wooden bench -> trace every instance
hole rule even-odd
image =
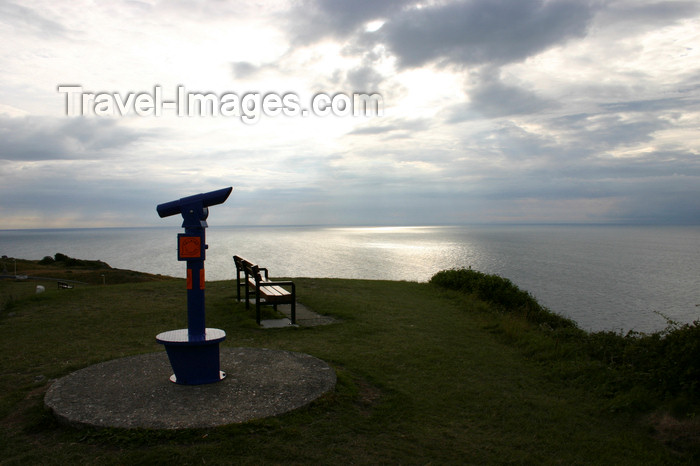
[[[295,285],[292,281],[270,281],[268,274],[268,270],[250,262],[238,256],[233,256],[237,271],[237,299],[241,302],[241,290],[244,290],[244,297],[246,304],[246,308],[249,308],[251,298],[255,297],[256,311],[256,320],[259,325],[261,321],[261,304],[272,305],[276,312],[278,304],[291,304],[291,324],[296,325],[296,309],[295,304],[296,300]],[[282,287],[284,286],[291,287],[291,292]]]

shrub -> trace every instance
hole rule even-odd
[[[56,253],[54,257],[55,262],[59,263],[65,267],[83,267],[97,269],[108,269],[112,268],[106,263],[98,260],[83,260],[72,258],[64,254],[60,253]]]
[[[664,382],[664,387],[666,391],[672,394],[686,393],[697,397],[700,386],[700,322],[696,321],[691,324],[687,324],[669,331],[663,339],[661,351],[663,355],[657,377]]]
[[[455,290],[470,294],[479,299],[497,306],[501,312],[521,313],[527,321],[534,323],[548,326],[553,329],[564,328],[576,328],[577,326],[575,322],[552,312],[539,304],[531,294],[520,289],[508,279],[496,275],[486,274],[470,269],[453,269],[439,272],[431,278],[430,283],[446,288]]]

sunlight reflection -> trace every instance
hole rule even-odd
[[[336,227],[326,228],[327,231],[341,231],[351,233],[420,233],[439,228],[443,229],[447,227],[425,226],[373,226],[371,227]]]

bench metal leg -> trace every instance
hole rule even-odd
[[[237,285],[237,301],[240,302],[241,298],[241,294],[240,289],[241,291],[240,273],[238,272],[237,272],[237,277],[236,281]]]
[[[291,286],[291,321],[292,325],[296,325],[296,290],[295,285],[292,281]]]
[[[256,290],[256,296],[255,294],[256,302],[256,321],[259,326],[261,322],[261,311],[260,307],[261,307],[259,290]]]

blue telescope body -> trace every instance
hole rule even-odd
[[[161,218],[181,214],[183,218],[184,234],[178,234],[178,260],[187,262],[187,277],[186,281],[187,293],[188,328],[162,332],[155,339],[165,346],[174,373],[170,380],[179,384],[193,385],[217,382],[224,378],[225,374],[219,370],[219,343],[225,339],[226,333],[221,329],[205,328],[205,307],[204,298],[205,284],[204,265],[206,245],[205,238],[206,220],[209,214],[208,207],[224,203],[232,191],[232,187],[195,195],[157,205],[157,212]]]
[[[227,199],[232,191],[233,187],[229,187],[209,192],[197,194],[161,204],[157,205],[157,212],[161,218],[179,214],[182,214],[184,221],[182,227],[206,227],[207,225],[205,221],[208,216],[208,207],[224,203]]]

